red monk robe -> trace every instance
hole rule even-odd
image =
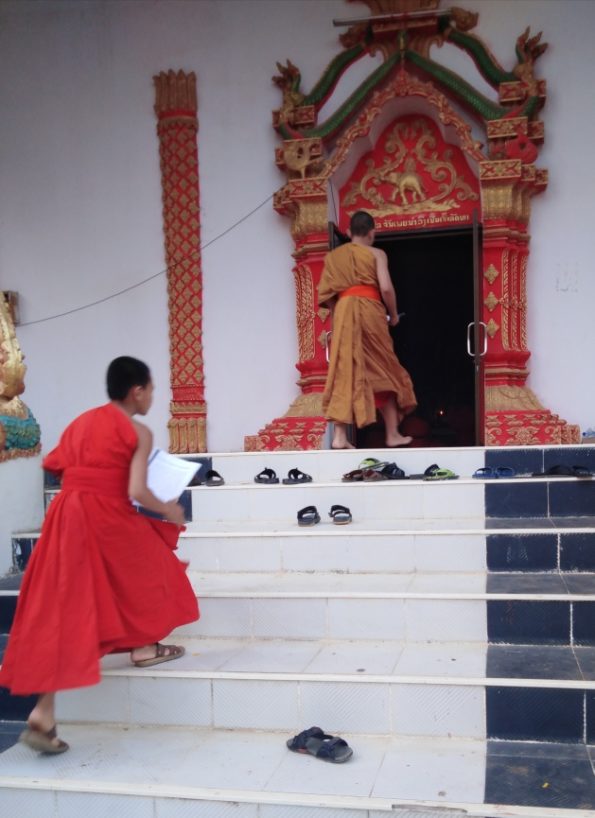
[[[160,641],[178,626],[194,621],[199,617],[197,601],[182,564],[173,553],[179,529],[173,524],[150,519],[136,511],[127,495],[130,463],[137,444],[137,433],[130,418],[112,403],[85,412],[66,428],[58,445],[43,461],[44,468],[62,476],[62,488],[49,507],[40,538],[32,554],[22,584],[16,613],[0,674],[0,685],[19,695],[49,692],[95,684],[100,680],[99,658],[107,653],[127,650]]]

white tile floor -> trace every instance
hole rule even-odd
[[[483,799],[485,748],[483,741],[438,739],[418,740],[344,735],[355,751],[352,760],[347,765],[329,765],[307,755],[289,753],[284,744],[291,734],[251,731],[199,730],[66,726],[62,730],[63,738],[71,743],[71,751],[61,756],[41,758],[20,744],[0,756],[0,797],[5,815],[27,816],[27,812],[14,812],[15,805],[45,801],[46,814],[52,815],[52,794],[44,790],[61,786],[72,792],[62,793],[60,817],[108,815],[115,794],[129,789],[129,812],[118,809],[117,816],[145,818],[142,799],[134,796],[169,795],[169,800],[161,799],[158,816],[178,816],[199,814],[185,811],[176,795],[203,797],[243,802],[283,794],[284,810],[316,802],[330,809],[349,798],[362,801],[366,808],[386,809],[386,801],[413,800],[446,805],[451,801],[479,805]],[[85,788],[101,793],[96,801],[88,797]],[[42,792],[34,792],[35,783],[42,779]],[[21,790],[4,789],[8,785],[21,785]],[[219,818],[226,812],[211,812]],[[270,812],[277,818],[285,813]],[[231,812],[234,817],[245,813]],[[206,810],[199,815],[211,815]]]

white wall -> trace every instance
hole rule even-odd
[[[0,577],[8,572],[12,565],[11,538],[14,533],[37,531],[41,523],[43,512],[43,482],[40,456],[0,462]]]
[[[153,107],[152,75],[171,68],[197,72],[199,105],[199,152],[203,243],[211,241],[278,189],[285,179],[274,165],[275,137],[270,112],[280,104],[280,93],[271,81],[276,61],[289,58],[302,69],[302,88],[308,91],[340,48],[332,18],[367,14],[366,7],[335,0],[166,0],[118,0],[34,3],[5,0],[0,4],[0,103],[4,118],[0,152],[0,287],[19,291],[24,324],[98,300],[164,270],[158,150]],[[551,49],[540,59],[538,75],[547,78],[546,143],[538,164],[550,168],[550,189],[534,201],[529,282],[529,343],[532,350],[530,384],[547,406],[574,423],[595,424],[594,383],[571,365],[575,351],[588,349],[595,336],[589,313],[595,287],[590,272],[592,242],[587,223],[594,170],[588,151],[593,131],[591,32],[595,29],[595,3],[579,0],[469,0],[460,4],[480,12],[479,33],[508,68],[513,64],[515,39],[527,24],[543,31]],[[245,222],[204,250],[204,346],[209,449],[241,450],[244,437],[285,411],[295,394],[297,347],[289,222],[275,214],[269,201]],[[155,405],[149,417],[158,444],[166,446],[169,391],[165,276],[158,276],[139,288],[99,305],[58,319],[19,327],[18,336],[29,366],[25,399],[41,424],[45,450],[53,445],[65,423],[82,410],[104,400],[103,377],[108,360],[119,354],[137,355],[151,364],[157,384]],[[448,45],[432,54],[475,83],[480,78],[469,59]]]

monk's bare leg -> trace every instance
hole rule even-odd
[[[331,444],[331,449],[351,449],[356,448],[348,441],[347,434],[347,424],[337,422],[333,422],[333,438]]]
[[[401,418],[397,408],[395,397],[391,394],[390,396],[379,409],[383,417],[385,425],[385,441],[387,447],[395,447],[408,445],[412,440],[412,436],[405,436],[401,435],[398,428]]]
[[[55,712],[55,692],[40,695],[35,706],[28,716],[27,723],[31,731],[35,731],[39,733],[48,733],[56,727]],[[63,743],[56,737],[49,740],[53,746],[58,747]]]

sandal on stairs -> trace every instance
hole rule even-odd
[[[35,751],[46,754],[59,754],[69,750],[69,745],[65,742],[59,739],[57,744],[53,742],[57,739],[57,735],[56,724],[54,727],[45,732],[40,729],[29,726],[20,735],[19,740]]]
[[[320,516],[315,506],[307,506],[298,511],[297,518],[298,525],[303,526],[311,526],[320,522]]]
[[[286,743],[287,747],[293,752],[312,755],[317,758],[334,763],[342,763],[346,761],[353,755],[353,751],[343,739],[326,734],[319,727],[313,726],[290,739]]]
[[[283,478],[282,483],[287,485],[309,483],[307,482],[312,482],[312,477],[309,475],[296,468],[289,470],[287,478]]]
[[[147,667],[174,660],[182,657],[185,653],[185,648],[180,646],[172,645],[167,645],[159,643],[155,643],[156,653],[154,657],[142,660],[133,661],[134,666],[139,667]]]
[[[342,525],[352,523],[352,515],[349,509],[342,505],[336,504],[331,506],[329,513],[329,515],[332,519],[333,523],[337,525]]]
[[[216,471],[211,469],[206,472],[205,477],[205,485],[213,487],[216,486],[221,486],[225,484],[224,478]]]
[[[278,484],[279,480],[277,476],[275,471],[270,468],[265,468],[258,474],[254,478],[254,482],[262,484]]]

